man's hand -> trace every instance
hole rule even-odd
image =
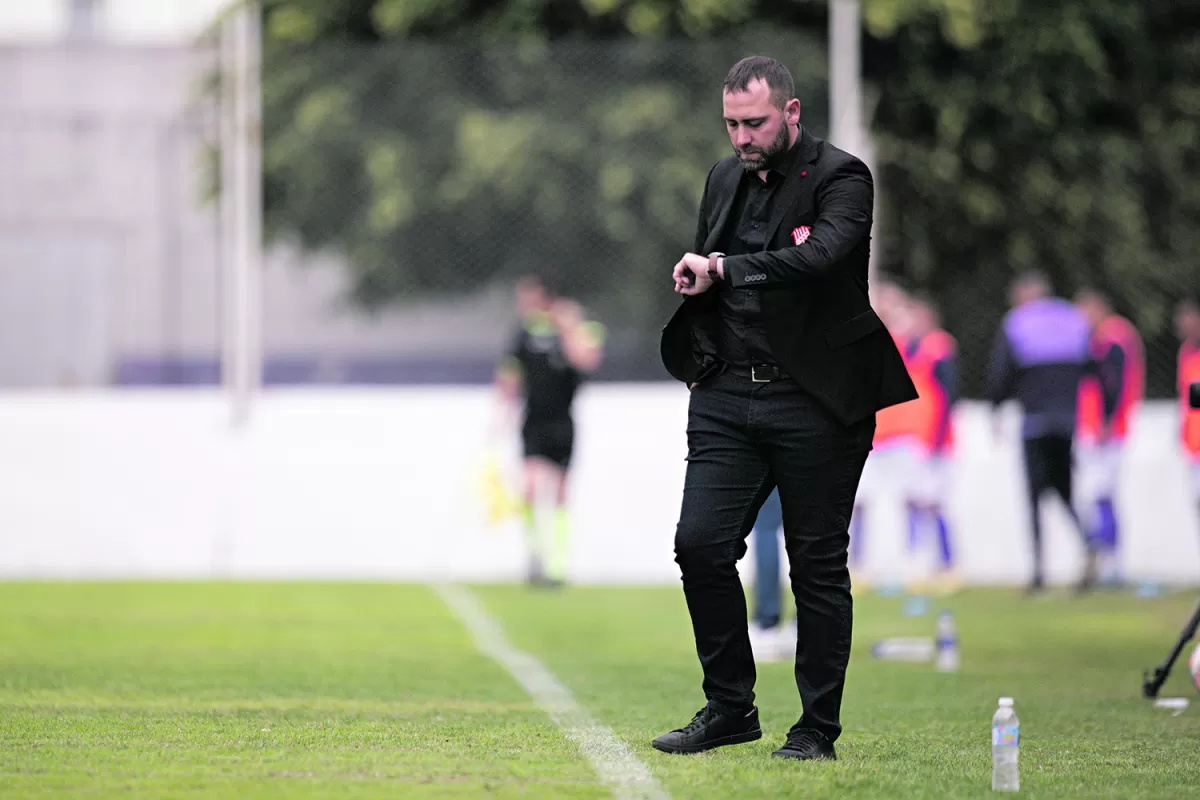
[[[679,262],[674,266],[673,275],[676,292],[682,294],[690,296],[701,294],[706,291],[713,285],[713,281],[708,274],[708,257],[686,252]],[[690,270],[691,276],[687,275]]]

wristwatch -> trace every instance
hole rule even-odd
[[[714,252],[709,255],[708,268],[708,274],[711,280],[716,281],[721,280],[721,276],[718,270],[717,265],[718,259],[724,257],[726,253],[718,252]]]

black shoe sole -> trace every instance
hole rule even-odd
[[[794,760],[822,760],[837,761],[836,753],[823,753],[803,754],[796,751],[792,751],[781,749],[772,753],[772,757]]]
[[[698,744],[675,746],[665,744],[656,740],[652,742],[652,746],[659,751],[675,754],[693,754],[725,746],[746,743],[762,739],[762,732],[760,728],[747,732],[728,736]]]

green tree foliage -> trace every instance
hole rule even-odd
[[[785,54],[817,121],[824,117],[824,54],[819,37],[772,33],[745,25],[757,4],[748,0],[455,0],[384,0],[332,3],[321,0],[270,0],[265,4],[264,131],[268,229],[297,236],[308,249],[335,248],[347,256],[356,276],[356,298],[367,307],[435,294],[455,295],[534,269],[576,296],[601,304],[605,319],[643,335],[637,348],[651,373],[661,372],[644,340],[678,301],[670,290],[669,270],[690,244],[706,171],[729,147],[720,118],[720,81],[734,60],[759,50]],[[699,43],[688,40],[733,22],[740,33]]]
[[[755,51],[785,59],[796,77],[807,124],[824,133],[826,3],[812,0],[265,0],[264,126],[268,229],[297,236],[308,248],[341,250],[355,271],[357,300],[370,307],[435,293],[454,294],[535,269],[603,308],[607,319],[639,335],[647,374],[656,373],[651,337],[676,300],[664,287],[666,269],[689,243],[705,170],[729,148],[719,121],[719,82],[730,62]],[[1197,126],[1200,115],[1200,10],[1171,0],[864,0],[864,72],[873,89],[880,186],[876,243],[884,265],[935,296],[964,351],[968,389],[977,393],[987,348],[1004,308],[1004,289],[1014,273],[1033,267],[1044,271],[1068,294],[1085,284],[1105,289],[1148,335],[1153,392],[1167,393],[1172,379],[1170,308],[1179,295],[1200,289],[1193,259],[1200,243]]]
[[[1152,390],[1159,395],[1171,392],[1173,345],[1169,328],[1171,306],[1181,294],[1200,288],[1195,260],[1200,241],[1200,191],[1197,187],[1197,123],[1200,118],[1200,13],[1168,0],[1134,3],[1123,0],[1067,0],[1051,4],[1036,0],[876,0],[867,6],[867,28],[876,38],[868,48],[868,72],[880,91],[873,126],[880,152],[887,258],[906,279],[931,290],[942,302],[949,328],[959,333],[973,389],[978,389],[981,364],[1004,306],[1000,300],[1013,274],[1030,268],[1046,271],[1063,293],[1088,285],[1106,290],[1149,337]]]

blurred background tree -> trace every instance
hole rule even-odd
[[[825,55],[821,36],[791,26],[775,31],[760,23],[758,4],[741,0],[458,0],[362,0],[332,4],[321,0],[270,0],[265,4],[264,101],[266,196],[269,231],[294,235],[308,249],[334,248],[346,256],[355,275],[355,298],[367,308],[433,296],[459,296],[532,270],[591,305],[613,332],[609,374],[652,379],[663,375],[652,339],[678,301],[669,285],[669,268],[691,244],[700,194],[710,165],[730,150],[720,119],[720,83],[729,65],[752,50],[786,53],[812,120],[823,127]]]
[[[719,83],[730,63],[754,51],[778,56],[794,71],[808,126],[826,133],[826,3],[821,0],[269,0],[265,2],[264,128],[268,229],[294,236],[308,248],[342,252],[355,274],[355,299],[367,308],[422,298],[463,294],[534,270],[592,305],[616,330],[613,375],[662,378],[653,337],[677,301],[663,280],[667,267],[689,243],[706,170],[729,149],[719,118]],[[1181,294],[1200,289],[1192,259],[1200,237],[1196,142],[1200,97],[1200,12],[1166,0],[1130,3],[1125,0],[864,0],[864,70],[871,89],[880,188],[876,245],[884,269],[941,301],[947,327],[961,339],[968,394],[980,392],[983,365],[1012,275],[1029,267],[1045,270],[1065,294],[1087,283],[1108,291],[1148,336],[1152,393],[1169,394],[1173,375],[1170,307]]]
[[[971,392],[978,393],[989,339],[1005,309],[1001,299],[1013,274],[1033,267],[1049,273],[1059,291],[1070,294],[1086,284],[1107,291],[1147,336],[1152,394],[1171,394],[1175,343],[1170,327],[1171,307],[1182,294],[1200,289],[1195,257],[1200,245],[1200,191],[1196,143],[1200,106],[1200,6],[1165,1],[1079,0],[1045,3],[1034,0],[868,0],[864,21],[873,37],[865,49],[867,74],[880,91],[872,127],[879,152],[885,262],[908,282],[928,288],[941,301],[948,328],[960,334]]]

